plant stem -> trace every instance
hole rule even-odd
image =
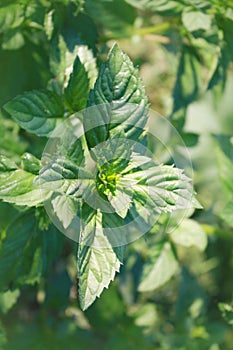
[[[101,37],[100,36],[100,41],[105,42],[109,41],[110,40],[116,40],[130,38],[133,36],[137,35],[142,36],[146,35],[151,34],[161,33],[168,30],[170,27],[170,23],[168,22],[166,22],[161,24],[153,26],[139,28],[133,27],[128,27],[124,33],[116,35],[108,35]]]
[[[142,35],[153,34],[160,33],[166,31],[170,28],[170,23],[167,22],[154,26],[138,28],[133,28],[132,33],[134,35]]]

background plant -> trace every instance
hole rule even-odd
[[[1,268],[1,294],[0,301],[3,323],[0,333],[0,342],[5,343],[5,335],[9,341],[4,348],[55,347],[73,346],[78,342],[80,348],[108,348],[121,347],[127,349],[135,348],[190,349],[199,347],[206,349],[231,348],[232,338],[231,330],[222,317],[218,307],[219,302],[232,302],[232,138],[232,76],[231,69],[232,53],[233,9],[230,1],[101,1],[2,1],[0,9],[0,27],[2,48],[0,53],[2,85],[0,99],[2,105],[19,94],[35,89],[47,89],[49,96],[65,95],[65,117],[84,107],[89,90],[93,88],[101,62],[105,61],[112,42],[117,40],[122,48],[140,68],[140,73],[146,86],[152,107],[167,116],[182,136],[190,150],[194,167],[194,178],[199,200],[205,209],[191,213],[169,237],[165,231],[166,215],[144,239],[127,246],[125,264],[116,280],[95,304],[83,315],[76,302],[77,295],[74,245],[65,239],[50,223],[42,207],[27,210],[1,202],[1,244],[0,248]],[[38,170],[38,161],[31,157],[29,153],[40,159],[47,140],[43,129],[40,137],[29,133],[31,127],[20,124],[21,128],[2,109],[0,146],[4,161],[0,163],[2,180],[6,171],[15,171],[16,166],[30,174],[26,180],[30,182]],[[49,105],[47,109],[59,117],[64,112],[63,106],[56,102],[56,108]],[[221,310],[231,324],[231,306],[220,305]],[[75,90],[75,75],[82,84],[82,89]],[[73,65],[76,73],[68,84]],[[151,141],[151,149],[157,153],[156,145]],[[173,276],[168,284],[161,286]],[[206,249],[206,235],[209,243]]]

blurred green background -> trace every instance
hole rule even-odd
[[[233,342],[233,310],[232,306],[233,294],[233,134],[233,45],[233,1],[164,1],[109,0],[104,1],[32,0],[12,1],[0,0],[0,37],[1,41],[0,58],[0,106],[23,91],[47,87],[49,80],[53,82],[57,65],[61,63],[62,57],[58,37],[62,36],[70,53],[75,45],[86,45],[96,59],[97,67],[104,60],[110,47],[116,40],[122,50],[126,52],[138,68],[148,94],[152,109],[166,117],[177,129],[187,146],[192,159],[194,175],[194,186],[203,209],[192,213],[191,219],[198,223],[209,239],[205,251],[193,246],[177,246],[179,269],[168,283],[151,292],[140,293],[137,289],[142,268],[153,246],[153,232],[128,246],[124,265],[116,279],[94,304],[84,313],[80,310],[77,300],[76,264],[75,257],[76,246],[53,228],[35,233],[33,219],[20,226],[14,219],[18,216],[19,208],[0,202],[0,287],[6,278],[9,288],[0,291],[0,348],[8,350],[43,349],[110,349],[213,350],[231,350]],[[0,115],[0,153],[16,160],[27,150],[40,157],[47,139],[33,136],[22,130],[2,111]],[[24,275],[20,276],[17,271],[8,276],[1,268],[1,260],[5,259],[3,242],[6,235],[19,227],[27,235],[32,235],[27,255],[22,263]],[[40,259],[46,260],[46,266],[29,271],[38,247],[42,247],[38,252]],[[47,219],[44,212],[38,208],[35,215],[42,225]],[[17,264],[22,257],[17,256],[10,264]],[[183,229],[187,235],[193,227]]]

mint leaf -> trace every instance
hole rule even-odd
[[[29,172],[33,174],[38,174],[41,167],[40,161],[34,156],[32,154],[28,153],[24,153],[21,158],[22,162],[22,169]]]
[[[21,48],[25,43],[25,42],[23,34],[16,29],[12,29],[5,33],[4,34],[2,45],[2,49],[5,50],[16,50]]]
[[[50,189],[57,192],[62,193],[67,193],[68,195],[72,195],[76,197],[79,197],[90,179],[93,179],[93,175],[83,168],[79,166],[74,162],[69,160],[66,158],[58,158],[51,161],[41,169],[39,174],[36,178],[34,183],[44,189]]]
[[[224,208],[220,213],[219,215],[221,219],[222,218],[230,227],[233,227],[233,199],[229,201]]]
[[[206,234],[199,224],[195,221],[191,219],[184,219],[178,227],[172,232],[170,236],[174,243],[176,243],[186,247],[195,246],[199,249],[199,250],[204,251],[207,245],[207,238]]]
[[[135,7],[143,10],[146,9],[158,12],[164,15],[176,15],[180,13],[183,9],[185,5],[177,1],[165,0],[126,0],[128,3]]]
[[[82,310],[87,309],[102,292],[104,288],[107,288],[109,284],[114,278],[116,272],[119,272],[120,266],[122,263],[122,248],[113,248],[108,241],[106,236],[104,236],[102,226],[102,214],[94,212],[88,208],[89,212],[82,221],[82,227],[77,259],[78,265],[79,293],[79,299]],[[92,244],[87,247],[86,242]],[[104,246],[106,248],[99,248]]]
[[[16,158],[24,152],[27,145],[25,141],[20,137],[19,136],[19,128],[17,124],[12,120],[4,118],[3,118],[1,114],[0,115],[0,122],[1,126],[0,131],[0,152],[7,157],[12,158]]]
[[[51,40],[53,34],[54,28],[54,11],[53,9],[51,10],[45,14],[44,20],[44,24],[45,32],[47,36],[48,40]]]
[[[0,172],[4,172],[14,170],[18,169],[17,168],[17,166],[15,162],[2,155],[0,155]]]
[[[217,164],[219,175],[220,180],[225,196],[224,198],[226,202],[224,208],[220,211],[219,216],[222,219],[231,227],[233,227],[233,189],[233,167],[232,158],[233,150],[232,143],[228,140],[230,139],[226,139],[220,147],[219,143],[216,143],[215,151],[217,158]]]
[[[112,33],[119,38],[124,37],[131,35],[130,29],[133,28],[134,23],[136,18],[136,9],[132,8],[129,4],[127,4],[125,0],[97,1],[94,2],[90,0],[85,0],[85,10],[93,19],[95,21],[101,25],[106,31]],[[111,34],[109,36],[111,39]]]
[[[124,187],[122,187],[118,184],[117,184],[115,193],[114,194],[110,193],[108,196],[108,199],[110,203],[115,210],[115,211],[120,217],[125,218],[129,209],[131,205],[132,200],[132,196],[126,193]]]
[[[18,298],[20,294],[20,291],[17,289],[12,291],[10,290],[9,290],[5,292],[1,292],[0,295],[0,310],[5,314],[12,308],[17,301]]]
[[[20,126],[26,130],[39,136],[49,136],[54,129],[57,125],[59,121],[64,115],[64,109],[63,104],[60,97],[54,93],[50,91],[46,90],[33,90],[35,91],[27,92],[16,97],[12,100],[5,104],[3,108],[5,109]]]
[[[69,79],[68,85],[65,90],[65,100],[68,105],[74,112],[77,111],[84,109],[86,106],[87,101],[89,92],[89,80],[88,75],[83,64],[81,62],[78,56],[77,56],[74,63],[72,72]]]
[[[10,29],[15,28],[22,24],[22,23],[24,19],[24,9],[22,5],[20,4],[11,4],[11,5],[0,7],[0,33],[2,33]]]
[[[233,305],[232,305],[225,303],[219,303],[218,306],[222,314],[222,315],[227,322],[232,326],[233,326]]]
[[[1,259],[0,272],[1,277],[0,284],[1,286],[5,286],[11,282],[16,282],[15,280],[22,276],[24,271],[25,261],[27,261],[27,275],[29,275],[31,270],[32,265],[32,261],[28,261],[29,256],[26,253],[28,248],[27,247],[29,242],[33,243],[32,242],[32,238],[35,227],[35,218],[30,214],[26,213],[14,221],[8,228],[6,232],[5,237],[0,244],[0,261]]]
[[[51,40],[50,49],[50,68],[52,73],[58,82],[63,88],[64,84],[64,81],[68,80],[66,72],[66,68],[67,69],[71,70],[72,68],[73,63],[76,56],[73,57],[72,62],[67,63],[66,61],[66,57],[67,47],[64,38],[60,34],[56,36]]]
[[[184,112],[188,105],[196,99],[199,93],[200,83],[200,77],[201,63],[199,58],[196,52],[193,48],[186,45],[183,45],[179,64],[178,69],[176,81],[174,88],[173,95],[174,104],[173,109],[173,113],[172,117],[174,120],[178,119],[182,119],[182,125],[184,122]]]
[[[95,108],[88,108],[84,116],[84,128],[86,133],[86,137],[89,147],[91,148],[104,141],[114,134],[124,131],[126,137],[133,139],[138,140],[142,133],[147,120],[148,106],[148,102],[143,84],[138,76],[138,72],[134,67],[128,56],[122,52],[116,44],[115,44],[110,52],[107,62],[102,65],[101,69],[94,88],[90,94],[88,106],[95,106]]]
[[[69,79],[72,72],[74,63],[77,57],[80,61],[84,68],[87,73],[89,81],[89,85],[92,90],[98,74],[96,64],[96,60],[91,49],[88,48],[88,46],[75,43],[69,43],[69,39],[72,41],[72,34],[68,39],[60,35],[54,37],[51,42],[50,55],[50,62],[51,70],[54,75],[63,89],[68,83]]]
[[[191,32],[198,30],[209,30],[211,26],[211,16],[200,11],[194,11],[191,9],[186,9],[182,14],[182,21],[185,27]]]
[[[100,170],[104,171],[103,170],[118,174],[122,172],[128,164],[132,153],[134,149],[135,142],[126,139],[124,132],[122,132],[110,138],[104,142],[95,146],[91,151],[91,155],[96,161]]]
[[[52,226],[49,231],[42,231],[38,230],[38,223],[33,211],[30,210],[20,215],[8,226],[0,240],[0,277],[0,287],[5,289],[9,287],[9,283],[14,288],[26,284],[33,284],[39,281],[41,277],[45,272],[49,265],[53,262],[55,257],[60,253],[63,242]]]
[[[178,263],[174,252],[172,247],[170,243],[166,241],[161,241],[163,242],[159,242],[149,250],[149,256],[148,261],[144,264],[141,280],[138,289],[141,292],[148,292],[160,287],[168,281],[176,272],[178,268]]]
[[[64,194],[54,194],[52,197],[51,201],[54,211],[62,225],[64,229],[66,229],[70,226],[72,222],[77,216],[80,207],[80,203],[76,200],[76,202],[71,196]],[[76,229],[78,235],[79,228],[77,225]]]
[[[229,196],[233,196],[233,163],[221,149],[217,144],[216,149],[217,163],[218,167],[220,180],[223,187],[225,191]]]
[[[149,165],[151,161],[151,158],[148,157],[139,153],[133,151],[130,156],[129,164],[127,166],[123,171],[122,174],[126,174],[132,172],[136,172],[138,169],[147,167],[148,163]]]
[[[79,58],[81,63],[83,64],[88,75],[90,89],[93,89],[96,79],[97,79],[98,73],[96,64],[96,60],[93,54],[92,50],[89,49],[88,46],[85,45],[81,45],[76,47],[77,54]]]
[[[155,164],[148,164],[147,169],[136,171],[132,173],[125,174],[121,181],[125,183],[125,187],[128,183],[133,192],[135,201],[148,208],[158,213],[165,212],[170,212],[179,209],[184,209],[192,207],[193,188],[190,180],[180,169],[169,166],[155,166]]]
[[[35,206],[39,204],[49,197],[51,194],[49,190],[43,190],[38,187],[34,182],[36,176],[32,173],[19,168],[11,161],[4,157],[0,157],[0,199],[10,203],[13,203],[17,205],[29,206]]]

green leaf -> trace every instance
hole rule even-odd
[[[7,286],[11,282],[17,283],[16,279],[20,277],[24,269],[23,266],[28,257],[26,254],[28,243],[32,237],[35,225],[35,219],[29,214],[24,214],[24,215],[15,220],[9,227],[6,232],[6,236],[0,245],[0,258],[1,262],[0,269],[1,280],[0,281],[0,285]],[[30,265],[28,265],[27,270],[27,274],[30,270],[32,261],[30,261]]]
[[[0,176],[0,196],[2,197],[6,196],[15,197],[24,194],[32,190],[33,181],[35,176],[32,174],[22,170],[18,169],[17,170],[8,172],[1,173]]]
[[[65,100],[69,107],[75,112],[83,109],[86,107],[89,91],[89,80],[88,75],[83,64],[81,62],[78,56],[77,56],[74,63],[73,68],[73,72],[71,73],[68,85],[65,89]]]
[[[57,232],[53,227],[48,231],[42,231],[38,230],[36,218],[33,211],[28,211],[19,216],[9,225],[0,241],[0,259],[1,263],[0,268],[0,287],[6,289],[10,285],[14,288],[26,284],[33,284],[39,281],[41,277],[46,271],[48,267],[54,260],[61,251],[61,245],[59,241],[60,237],[57,237]]]
[[[221,149],[217,144],[216,149],[217,163],[218,167],[220,180],[223,187],[226,192],[226,194],[229,194],[229,196],[233,196],[233,164],[232,162]]]
[[[38,174],[41,167],[40,161],[34,156],[32,154],[28,153],[24,153],[21,158],[22,160],[22,169],[29,172],[33,174]]]
[[[4,34],[2,45],[3,50],[17,50],[21,48],[25,43],[24,37],[22,33],[17,30],[11,30]]]
[[[141,80],[138,76],[138,72],[134,67],[127,55],[122,52],[116,44],[115,44],[110,52],[108,59],[102,66],[94,88],[90,94],[88,106],[95,106],[95,108],[88,108],[84,116],[84,128],[86,133],[86,137],[89,147],[91,148],[104,141],[111,135],[124,131],[127,138],[138,140],[143,133],[143,129],[147,121],[148,107],[148,101]]]
[[[44,21],[45,32],[48,38],[48,40],[51,40],[53,34],[54,28],[54,23],[53,18],[54,14],[54,10],[53,9],[51,10],[47,13],[45,14]]]
[[[76,4],[74,5],[78,8],[77,9],[75,13],[76,14],[78,14],[76,13],[80,11],[83,10],[83,6],[85,2],[85,0],[71,0],[73,4]]]
[[[225,303],[219,303],[218,306],[220,310],[222,313],[222,315],[227,322],[231,325],[233,326],[233,306],[229,304]]]
[[[168,281],[176,272],[178,268],[178,263],[175,254],[171,245],[169,242],[164,241],[158,243],[149,250],[149,260],[144,264],[141,280],[138,289],[141,292],[148,292],[156,289],[160,287]]]
[[[190,180],[180,169],[169,166],[155,166],[155,164],[149,164],[145,170],[140,170],[133,173],[126,174],[122,179],[127,189],[127,182],[129,187],[133,192],[135,201],[140,203],[144,207],[146,206],[150,211],[153,207],[153,211],[158,213],[165,212],[170,212],[174,210],[191,208],[193,205],[193,188]]]
[[[57,81],[61,84],[62,88],[64,85],[64,81],[67,80],[66,74],[66,69],[71,65],[72,67],[75,57],[74,55],[72,62],[68,64],[66,62],[66,57],[67,47],[64,39],[61,35],[57,35],[51,40],[50,49],[50,68],[52,73],[55,77]]]
[[[84,166],[84,148],[81,138],[77,138],[74,134],[74,129],[70,130],[69,127],[73,128],[73,126],[68,124],[68,128],[62,133],[59,132],[64,130],[62,130],[63,126],[61,124],[61,128],[58,131],[58,135],[61,139],[61,144],[58,144],[58,146],[56,152],[59,158],[59,156],[65,160],[72,162],[77,166]]]
[[[85,187],[85,178],[92,179],[92,174],[84,170],[73,162],[65,158],[59,158],[52,161],[41,169],[40,174],[36,177],[35,181],[35,185],[39,186],[44,189],[50,189],[57,192],[71,194],[76,196],[74,197],[79,197]],[[82,181],[79,180],[82,179]]]
[[[39,189],[33,189],[25,193],[13,195],[1,195],[0,193],[0,199],[1,199],[6,202],[21,206],[33,207],[38,205],[50,197],[51,193],[50,191],[47,191]],[[23,182],[20,182],[19,186],[21,186]],[[15,181],[19,181],[18,177]],[[13,177],[11,177],[11,180],[13,180]]]
[[[4,108],[20,126],[26,130],[39,136],[48,136],[55,128],[60,120],[64,115],[64,109],[63,104],[59,96],[47,90],[34,90],[36,91],[27,92],[21,95],[19,95],[4,105]]]
[[[82,221],[83,227],[82,227],[80,243],[79,243],[77,260],[78,266],[79,292],[79,298],[81,307],[83,310],[87,309],[102,292],[104,288],[107,288],[109,284],[114,278],[116,272],[119,272],[120,266],[122,263],[122,248],[113,248],[108,241],[106,236],[103,234],[102,223],[101,224],[102,216],[100,213],[91,212],[89,207],[87,210],[87,214],[82,217]],[[85,245],[87,241],[91,245]]]
[[[44,30],[45,28],[44,23],[46,14],[49,10],[50,6],[51,6],[49,2],[34,1],[22,0],[20,0],[26,2],[25,13],[26,20],[26,24],[32,25],[41,30],[44,25]]]
[[[41,169],[39,174],[35,179],[35,185],[45,190],[50,190],[61,196],[64,195],[64,201],[67,195],[67,199],[72,196],[72,200],[76,201],[81,198],[89,184],[89,179],[93,178],[93,174],[84,169],[84,152],[82,142],[82,140],[73,135],[73,130],[62,126],[58,130],[57,134],[59,138],[59,143],[56,138],[53,140],[45,154],[45,158],[42,161],[44,165]],[[62,214],[59,219],[63,220]],[[50,150],[52,150],[52,154],[50,154]],[[57,215],[58,213],[58,209],[56,209]]]
[[[39,204],[48,198],[51,194],[49,190],[43,190],[34,183],[35,178],[35,174],[21,169],[16,167],[16,165],[5,157],[1,157],[0,160],[0,199],[10,203],[13,203],[17,205],[29,206],[35,206]]]
[[[17,168],[17,164],[16,166],[15,162],[10,159],[9,159],[3,155],[0,155],[0,172],[4,172],[14,170],[18,169]]]
[[[218,55],[218,59],[216,67],[209,81],[207,89],[209,90],[213,90],[215,94],[215,103],[219,103],[223,93],[226,86],[227,76],[228,69],[231,57],[228,53],[228,51],[227,46],[223,46],[220,50]]]
[[[231,201],[227,203],[223,210],[219,213],[220,218],[221,218],[231,227],[233,227],[233,200],[231,200]]]
[[[115,193],[114,194],[110,193],[108,196],[108,199],[110,203],[115,210],[116,213],[123,218],[125,218],[129,209],[131,205],[132,200],[132,196],[126,193],[124,187],[119,186],[119,184],[117,184]]]
[[[173,106],[173,114],[172,119],[180,119],[180,112],[182,118],[185,116],[181,113],[183,108],[184,109],[192,102],[196,99],[199,93],[200,81],[200,72],[201,66],[199,58],[196,53],[194,49],[186,45],[183,45],[181,56],[178,69],[176,81],[173,94],[174,105]]]
[[[170,15],[172,16],[177,15],[182,12],[183,9],[185,5],[185,2],[181,1],[161,0],[127,0],[125,1],[135,7],[143,10],[147,9],[153,11],[158,12],[164,15]]]
[[[89,87],[93,88],[98,74],[96,65],[96,61],[91,50],[85,45],[75,45],[72,51],[69,51],[67,44],[61,35],[54,38],[51,44],[51,54],[50,61],[51,69],[56,78],[62,86],[67,84],[73,69],[73,65],[75,64],[75,60],[80,60],[80,62],[84,67],[89,80]],[[81,68],[77,64],[75,76]]]
[[[233,31],[233,27],[232,29],[233,23],[233,19],[221,16],[218,19],[218,27],[223,31],[224,41],[226,42],[226,46],[227,54],[228,55],[230,60],[232,61],[233,49],[232,39]]]
[[[0,122],[1,126],[0,131],[0,152],[7,157],[17,159],[25,150],[27,144],[26,143],[23,139],[19,137],[19,128],[17,124],[12,120],[4,118],[3,118],[0,113]],[[1,168],[0,166],[0,171],[2,171]]]
[[[191,8],[184,11],[183,10],[182,17],[182,21],[185,27],[191,32],[198,30],[209,30],[211,26],[211,16],[200,11],[193,11]]]
[[[124,132],[121,132],[110,138],[103,143],[96,145],[91,151],[92,157],[97,161],[98,167],[101,171],[105,171],[109,173],[114,173],[118,174],[124,171],[129,162],[132,153],[134,148],[135,143],[131,140],[127,140]]]
[[[170,235],[173,242],[181,245],[187,247],[194,246],[198,248],[199,250],[204,251],[207,245],[207,238],[206,234],[201,227],[197,222],[191,219],[184,219],[181,223]]]
[[[124,170],[122,173],[125,174],[132,172],[132,171],[135,172],[142,168],[142,169],[148,166],[148,165],[151,161],[151,158],[146,156],[147,155],[142,155],[136,152],[132,152],[130,156],[130,160],[128,165]]]
[[[72,222],[77,216],[80,206],[79,202],[74,200],[74,199],[69,196],[64,194],[62,195],[58,194],[54,194],[51,200],[54,211],[58,218],[62,224],[63,228],[66,229],[70,226]],[[77,231],[77,235],[79,230],[79,229],[78,225],[76,229]]]
[[[88,75],[89,81],[90,89],[93,89],[95,82],[97,78],[98,73],[96,64],[96,60],[93,54],[92,50],[89,49],[88,46],[84,45],[78,46],[77,53],[79,57],[82,64],[83,64]]]
[[[0,7],[0,33],[2,33],[10,29],[16,28],[17,27],[21,25],[24,19],[24,10],[22,5],[20,4],[13,4],[4,7]]]
[[[53,161],[47,165],[42,168],[39,175],[35,181],[36,185],[41,186],[41,188],[54,190],[52,191],[60,190],[60,192],[67,191],[69,192],[69,186],[72,186],[72,182],[78,190],[79,186],[78,177],[79,171],[79,167],[72,162],[67,160],[62,159],[58,159]]]
[[[8,312],[14,305],[17,301],[18,298],[20,294],[20,291],[17,289],[12,291],[10,290],[9,290],[5,292],[0,293],[0,309],[4,314]]]
[[[136,10],[133,8],[123,0],[101,1],[97,1],[93,2],[92,0],[86,0],[85,5],[85,11],[92,17],[95,22],[99,23],[108,34],[109,32],[113,34],[119,38],[121,37],[125,37],[132,34],[132,30],[134,23],[136,19]],[[108,36],[111,38],[111,35]]]

